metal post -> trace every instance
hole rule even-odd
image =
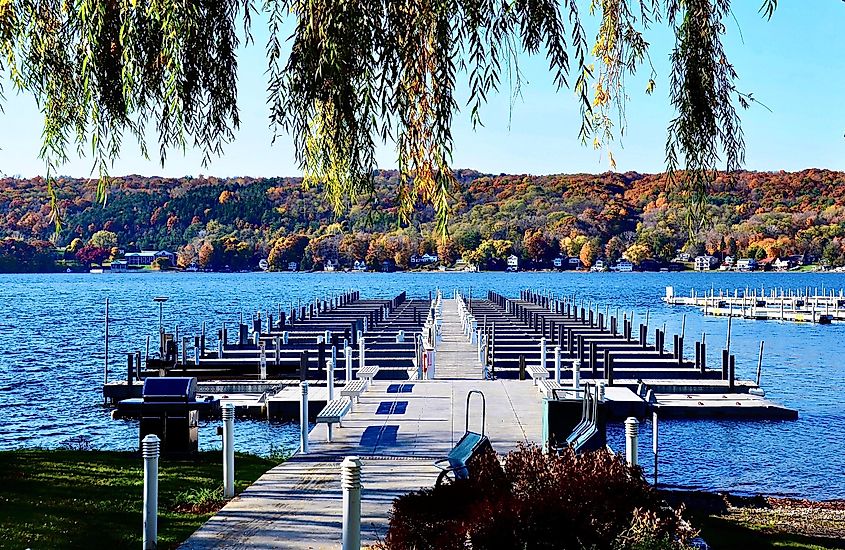
[[[658,485],[658,456],[659,458],[658,449],[658,416],[657,411],[653,411],[652,420],[652,426],[653,430],[652,437],[654,461],[654,483],[655,489]]]
[[[334,361],[330,360],[326,360],[327,382],[327,386],[328,402],[331,402],[334,398]],[[332,430],[333,426],[332,423],[327,423],[327,441],[332,442]]]
[[[351,346],[347,345],[344,348],[345,365],[346,377],[346,384],[349,384],[352,380],[352,350]]]
[[[761,374],[763,355],[764,346],[764,342],[765,341],[761,340],[760,347],[756,377],[756,383],[759,388],[761,378]]]
[[[365,338],[362,334],[359,337],[359,370],[365,366]]]
[[[541,337],[540,344],[540,366],[545,370],[547,370],[547,345],[545,337]]]
[[[639,421],[634,417],[628,417],[625,421],[626,447],[626,460],[629,466],[634,467],[638,466],[638,435]]]
[[[361,546],[361,474],[362,461],[356,456],[347,456],[341,464],[341,482],[343,493],[342,546],[342,550],[359,550]]]
[[[301,391],[300,408],[300,418],[301,438],[300,453],[305,454],[309,453],[308,436],[309,428],[308,415],[308,385],[307,381],[302,381],[300,384]]]
[[[109,366],[109,298],[107,297],[105,301],[105,340],[104,344],[105,348],[104,353],[104,385],[108,384]]]
[[[234,405],[231,403],[227,403],[222,407],[223,431],[223,495],[226,500],[234,497],[234,414]]]
[[[560,346],[555,346],[554,351],[555,373],[555,380],[557,384],[560,384],[561,378],[561,351]]]
[[[267,364],[266,343],[262,341],[260,344],[260,355],[259,359],[260,363],[260,380],[267,380]]]
[[[155,434],[148,434],[142,441],[142,456],[144,460],[144,497],[143,520],[143,550],[155,550],[157,546],[157,520],[158,498],[158,463],[160,447],[160,440]]]
[[[581,362],[577,359],[573,361],[573,370],[572,375],[573,389],[578,390],[580,386],[580,374]]]

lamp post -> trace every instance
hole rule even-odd
[[[163,329],[163,303],[170,299],[166,296],[157,296],[153,298],[153,301],[159,304],[160,315],[159,316],[159,327],[160,333]]]
[[[157,296],[153,298],[153,301],[159,304],[159,348],[160,346],[159,352],[162,359],[164,358],[165,351],[164,347],[163,324],[163,306],[164,302],[168,301],[168,296]]]

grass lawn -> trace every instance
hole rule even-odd
[[[0,452],[0,548],[139,548],[141,544],[143,481],[142,459],[136,453],[126,452],[60,450],[18,450]],[[159,461],[159,548],[173,548],[189,536],[222,505],[222,452],[199,453],[196,461]],[[248,455],[237,454],[236,459],[236,492],[240,492],[279,461]]]
[[[695,527],[701,530],[701,535],[714,549],[727,550],[735,549],[740,550],[769,549],[790,548],[808,550],[817,550],[840,549],[845,548],[845,541],[835,539],[774,531],[766,525],[738,520],[734,518],[717,516],[694,517],[692,521]]]

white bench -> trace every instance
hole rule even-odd
[[[555,380],[551,379],[543,379],[539,381],[538,386],[540,392],[543,393],[546,398],[550,399],[554,398],[554,394],[555,390],[562,390],[563,386]]]
[[[372,381],[379,370],[378,366],[372,365],[367,365],[357,370],[357,378],[360,380],[365,380],[369,383],[372,383]]]
[[[327,440],[331,443],[331,426],[336,423],[342,426],[341,421],[344,416],[351,410],[352,403],[350,398],[342,397],[333,400],[327,403],[317,416],[316,423],[323,423],[328,424],[328,433]]]
[[[526,367],[526,372],[533,380],[536,387],[538,380],[545,380],[549,378],[548,370],[544,368],[539,365],[531,365]]]
[[[356,402],[358,402],[361,394],[367,389],[368,382],[365,380],[355,380],[344,385],[340,391],[341,396],[352,399]]]

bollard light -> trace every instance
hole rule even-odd
[[[309,453],[308,436],[308,385],[307,381],[302,381],[300,384],[301,391],[300,408],[300,417],[301,439],[300,451],[303,455]]]
[[[158,465],[160,450],[160,440],[155,434],[148,434],[142,441],[142,456],[144,460],[144,497],[143,520],[143,550],[155,550],[157,546],[157,520],[158,498]]]
[[[626,447],[626,460],[629,466],[634,467],[638,466],[638,437],[639,421],[634,417],[628,417],[625,421]]]
[[[358,456],[347,456],[341,464],[341,483],[343,495],[342,550],[359,550],[361,546],[361,471],[362,462]]]
[[[234,497],[234,436],[233,432],[234,428],[234,405],[231,403],[227,403],[222,407],[223,431],[223,474],[224,498],[229,499]]]

